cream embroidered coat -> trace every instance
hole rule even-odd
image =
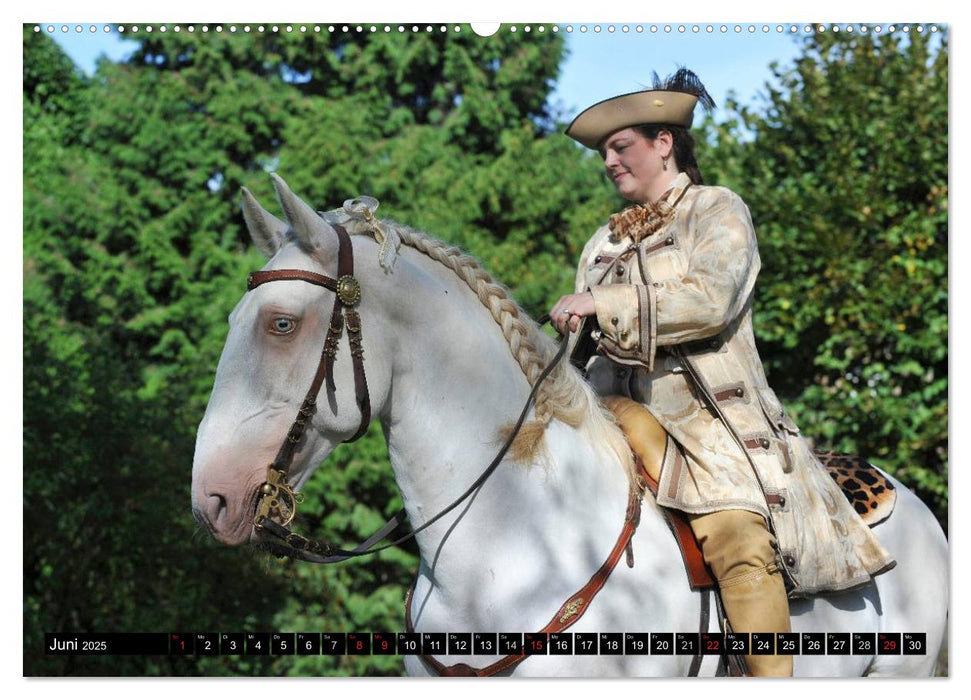
[[[627,395],[646,406],[684,450],[682,454],[669,449],[659,484],[658,504],[695,514],[737,508],[757,512],[771,520],[785,570],[795,585],[794,595],[842,589],[861,584],[895,564],[813,455],[766,380],[755,345],[752,324],[753,291],[760,264],[755,233],[748,209],[739,197],[725,188],[692,185],[684,172],[678,176],[666,201],[675,206],[673,218],[634,248],[630,238],[617,239],[605,225],[585,246],[579,265],[576,292],[591,289],[596,307],[598,354],[588,363],[588,377],[599,393]]]

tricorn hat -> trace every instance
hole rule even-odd
[[[588,108],[575,118],[566,131],[567,135],[588,148],[597,149],[605,138],[619,129],[645,124],[664,124],[687,127],[691,127],[695,105],[700,101],[706,110],[714,109],[715,103],[695,74],[687,69],[680,67],[676,73],[662,81],[655,71],[653,89],[621,95],[599,102]]]

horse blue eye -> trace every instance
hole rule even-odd
[[[286,317],[275,317],[271,324],[271,332],[278,334],[291,334],[296,328],[296,323],[292,318]]]

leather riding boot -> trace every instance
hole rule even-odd
[[[690,517],[690,522],[701,547],[704,558],[718,581],[725,612],[734,632],[787,632],[791,630],[788,600],[783,578],[775,559],[774,538],[762,516],[752,512],[740,510],[729,510]],[[792,676],[792,657],[788,655],[749,655],[744,658],[753,676]]]
[[[764,568],[753,570],[730,579],[718,581],[725,611],[733,630],[737,632],[791,632],[788,599],[782,575],[774,563]],[[752,655],[744,656],[749,672],[754,676],[770,676],[775,677],[792,675],[793,663],[791,655]]]

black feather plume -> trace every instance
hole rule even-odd
[[[709,112],[716,107],[713,99],[695,73],[687,68],[679,67],[675,73],[662,80],[656,71],[653,72],[653,89],[676,92],[680,92],[696,96],[704,109]]]

